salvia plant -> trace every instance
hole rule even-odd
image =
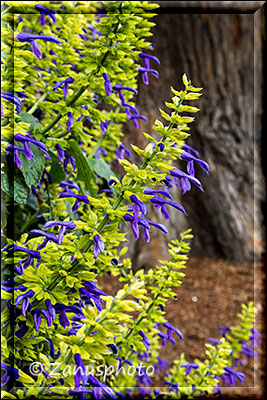
[[[2,5],[2,72],[1,111],[2,133],[2,192],[3,205],[2,232],[3,277],[2,288],[2,371],[3,398],[14,399],[73,398],[90,399],[139,397],[190,398],[205,393],[219,393],[221,386],[243,383],[245,375],[237,370],[243,355],[249,358],[257,354],[253,348],[259,343],[260,335],[254,328],[254,307],[252,303],[242,306],[239,326],[219,327],[220,338],[208,338],[205,355],[193,362],[188,362],[183,354],[172,364],[159,357],[166,342],[183,341],[182,326],[172,326],[166,319],[165,306],[168,300],[177,298],[174,289],[182,283],[192,236],[190,229],[169,243],[169,258],[148,271],[141,269],[134,273],[123,242],[127,241],[126,224],[133,232],[136,241],[142,234],[149,243],[151,230],[156,229],[168,235],[167,227],[148,218],[147,208],[154,207],[168,220],[170,206],[186,215],[185,209],[172,198],[172,186],[178,186],[183,194],[191,190],[191,184],[204,191],[194,169],[196,163],[208,174],[210,165],[201,159],[199,153],[185,143],[194,117],[190,116],[200,110],[189,103],[201,97],[201,88],[195,88],[184,73],[182,90],[171,89],[173,98],[165,104],[170,112],[161,111],[162,120],[155,120],[152,134],[144,133],[147,143],[144,149],[132,145],[130,150],[122,143],[124,124],[128,120],[134,130],[145,117],[136,107],[137,83],[139,75],[145,84],[158,77],[157,65],[161,62],[151,51],[154,47],[146,40],[154,24],[150,20],[157,5],[147,1],[8,1]],[[99,286],[98,280],[106,272],[120,282],[122,288],[113,296]],[[113,172],[114,162],[123,168],[121,176]],[[132,151],[139,156],[140,164],[130,162]],[[158,374],[165,374],[164,383],[158,384]],[[180,159],[181,169],[176,166]]]

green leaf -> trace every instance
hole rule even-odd
[[[88,161],[83,154],[81,149],[75,140],[68,140],[68,144],[71,150],[70,151],[74,157],[75,159],[78,174],[77,175],[77,179],[80,181],[84,182],[85,186],[85,187],[90,193],[93,197],[96,193],[96,190],[93,188],[92,183],[96,182],[96,177]]]
[[[2,178],[2,190],[12,199],[16,202],[16,203],[25,205],[27,202],[28,193],[28,189],[23,179],[16,174],[12,174],[11,169],[10,169],[6,171],[4,171]]]
[[[51,152],[49,152],[49,156],[50,155],[52,159],[50,172],[49,172],[52,178],[52,182],[54,183],[58,183],[63,180],[65,179],[65,174],[63,169],[59,162],[58,157],[54,154]]]
[[[5,202],[5,201],[1,196],[1,229],[4,229],[7,223],[7,210]]]
[[[35,117],[32,115],[26,112],[21,112],[18,116],[20,120],[20,121],[25,123],[30,124],[29,130],[31,131],[37,123]]]
[[[109,181],[111,176],[117,175],[111,170],[111,169],[109,165],[102,159],[92,158],[87,160],[90,166],[99,177],[104,178],[108,183]]]
[[[34,158],[35,161],[31,160],[28,160],[24,154],[23,153],[19,154],[20,159],[22,165],[21,170],[25,179],[26,184],[30,187],[32,186],[36,186],[39,184],[44,168],[45,162],[44,153],[38,149],[38,147],[32,143],[30,143],[30,150],[32,151]],[[17,146],[22,147],[24,146],[20,143],[16,143]]]

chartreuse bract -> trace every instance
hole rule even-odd
[[[254,345],[259,344],[260,336],[254,329],[254,305],[243,306],[240,326],[220,328],[223,339],[210,339],[211,344],[207,344],[206,361],[187,362],[183,355],[171,365],[160,357],[162,347],[169,341],[175,343],[183,339],[182,320],[177,327],[168,322],[165,311],[166,301],[176,299],[175,289],[182,283],[192,236],[190,229],[169,243],[169,258],[151,270],[133,272],[130,259],[126,258],[127,247],[121,245],[128,239],[123,226],[129,225],[136,241],[142,234],[149,243],[151,230],[158,229],[163,236],[169,234],[166,226],[150,219],[148,211],[152,206],[168,221],[171,207],[187,216],[186,208],[173,199],[172,188],[175,184],[184,195],[194,185],[199,190],[204,190],[194,170],[197,164],[209,175],[209,166],[192,147],[186,144],[194,114],[200,110],[189,103],[201,97],[201,88],[196,88],[184,74],[182,91],[171,88],[172,98],[165,105],[168,112],[160,110],[162,118],[155,121],[152,132],[143,134],[148,142],[144,149],[133,145],[129,149],[122,141],[125,122],[129,122],[135,130],[146,117],[136,106],[138,76],[147,85],[151,79],[160,78],[156,67],[161,61],[150,52],[154,48],[147,40],[154,25],[150,20],[158,6],[150,2],[128,1],[39,1],[7,1],[2,6],[2,79],[1,106],[3,171],[2,186],[6,207],[14,213],[15,224],[13,234],[4,217],[2,223],[3,283],[2,342],[3,398],[79,398],[83,399],[120,398],[143,396],[154,398],[158,396],[189,398],[204,392],[218,391],[221,383],[232,384],[244,380],[244,375],[236,370],[241,354],[250,357],[255,355]],[[121,289],[113,296],[97,281],[105,272],[121,283]],[[157,388],[157,374],[166,369],[165,388]],[[137,164],[131,162],[132,150],[140,158]],[[121,176],[112,171],[120,165]]]

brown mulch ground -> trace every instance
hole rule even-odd
[[[166,308],[166,317],[169,322],[183,331],[184,338],[182,342],[178,337],[176,346],[168,342],[161,355],[164,360],[172,361],[179,357],[181,352],[185,353],[187,361],[192,361],[196,358],[205,359],[205,340],[209,337],[219,338],[217,326],[222,325],[234,325],[238,322],[237,315],[241,309],[241,304],[254,301],[257,311],[257,318],[256,329],[265,334],[264,318],[265,298],[265,276],[263,266],[255,263],[238,264],[216,259],[199,259],[193,258],[189,260],[183,284],[177,289],[178,301],[170,301]],[[265,351],[265,339],[259,351],[259,356],[255,361],[255,375],[254,371],[254,361],[245,361],[244,367],[239,367],[238,370],[245,373],[246,377],[243,387],[227,388],[224,393],[224,397],[231,399],[250,398],[265,399],[264,390],[265,377],[264,373],[266,356]],[[117,282],[113,277],[105,276],[100,281],[100,285],[105,289],[106,293],[114,294],[123,285]]]

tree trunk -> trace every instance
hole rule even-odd
[[[191,136],[187,143],[198,150],[201,158],[209,163],[211,172],[208,178],[200,168],[196,168],[196,175],[202,182],[205,192],[201,192],[195,187],[185,195],[181,196],[179,189],[174,189],[176,200],[183,204],[189,216],[185,218],[181,213],[171,210],[171,220],[166,224],[169,230],[168,240],[177,237],[184,228],[192,227],[195,238],[192,244],[192,251],[194,255],[204,254],[210,256],[219,255],[232,260],[243,261],[252,259],[255,251],[259,251],[260,238],[258,230],[254,226],[255,218],[260,214],[259,195],[253,188],[259,188],[261,176],[258,157],[260,151],[258,140],[260,133],[254,131],[254,72],[259,74],[260,70],[254,71],[254,34],[259,41],[261,31],[254,31],[254,18],[252,14],[203,14],[188,13],[188,8],[182,13],[180,7],[177,13],[168,14],[161,12],[155,19],[156,24],[152,41],[155,46],[153,54],[159,57],[161,64],[159,68],[160,76],[159,81],[151,76],[149,87],[140,82],[138,108],[149,120],[141,123],[137,133],[130,129],[126,142],[142,146],[146,143],[141,133],[150,131],[155,118],[161,118],[157,108],[164,108],[164,103],[172,97],[170,85],[179,90],[183,87],[181,77],[184,71],[195,86],[204,88],[202,97],[193,104],[200,108],[191,129]],[[130,250],[137,266],[153,266],[158,257],[163,258],[166,253],[166,239],[154,228],[149,249],[140,238]],[[150,210],[153,219],[161,219],[156,211]],[[185,170],[184,162],[179,162],[179,166]]]

